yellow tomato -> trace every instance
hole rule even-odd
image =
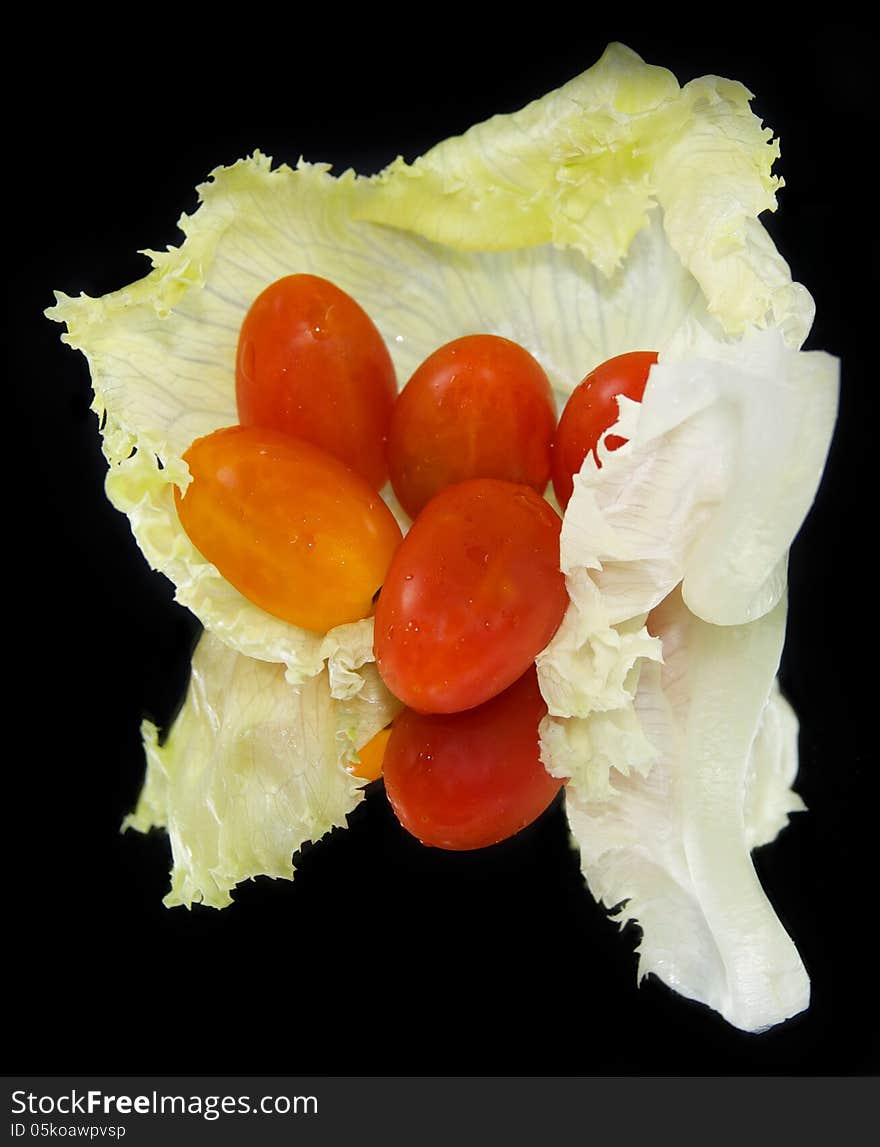
[[[391,726],[388,726],[375,735],[365,746],[358,751],[359,761],[351,767],[351,771],[354,775],[369,781],[374,781],[382,775],[384,757],[387,744],[391,734]]]
[[[195,546],[245,597],[271,614],[317,633],[368,616],[374,595],[381,586],[393,554],[402,539],[400,528],[386,504],[365,480],[336,459],[308,443],[262,428],[233,426],[196,440],[184,455],[193,478],[184,495],[176,494],[180,522]]]

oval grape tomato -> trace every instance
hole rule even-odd
[[[238,426],[223,429],[195,441],[184,455],[193,478],[183,497],[176,491],[179,519],[194,545],[245,597],[271,614],[306,629],[323,632],[339,624],[356,621],[371,614],[373,596],[384,579],[391,557],[401,540],[401,531],[388,507],[363,478],[311,444],[263,428]]]
[[[521,676],[557,630],[569,601],[559,562],[560,518],[553,508],[529,487],[491,479],[476,479],[447,487],[428,504],[415,521],[391,564],[375,610],[374,648],[379,671],[389,689],[408,707],[421,712],[450,713],[476,706],[498,694]]]
[[[365,746],[358,750],[358,761],[353,763],[350,767],[351,774],[368,781],[375,781],[382,775],[384,758],[387,746],[391,733],[391,727],[389,726],[379,731]]]
[[[549,775],[540,760],[538,726],[547,709],[539,690],[533,666],[520,679],[491,701],[462,713],[425,715],[406,710],[396,718],[385,755],[384,776],[385,789],[399,822],[425,845],[458,850],[481,848],[505,840],[531,823],[550,805],[563,783]]]
[[[560,506],[565,509],[573,491],[573,475],[578,472],[588,453],[595,450],[602,434],[618,420],[619,412],[617,397],[622,394],[634,401],[641,401],[651,366],[658,361],[658,353],[637,351],[616,356],[599,365],[573,391],[562,413],[553,443],[552,458],[552,475],[554,490]],[[627,440],[611,434],[606,440],[608,450],[618,449]],[[601,464],[596,456],[597,466]]]
[[[459,338],[438,349],[421,364],[401,392],[394,409],[388,443],[389,476],[401,505],[413,517],[444,486],[471,478],[490,477],[526,484],[542,494],[550,477],[550,447],[556,424],[556,409],[550,381],[537,361],[519,344],[495,335],[483,334]]]
[[[236,361],[236,391],[240,424],[267,427],[312,442],[358,472],[378,491],[387,479],[385,448],[397,386],[394,368],[382,336],[357,301],[327,280],[310,274],[292,274],[273,283],[260,294],[247,313],[240,332]]]

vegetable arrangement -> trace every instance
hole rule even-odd
[[[180,523],[201,554],[252,603],[283,620],[318,633],[367,618],[381,591],[375,614],[373,651],[380,676],[396,700],[412,709],[371,741],[366,777],[379,777],[386,751],[391,763],[386,790],[402,824],[425,843],[458,850],[494,844],[533,822],[561,788],[540,761],[538,724],[547,713],[533,663],[559,627],[569,601],[559,563],[560,517],[540,495],[549,483],[551,450],[565,451],[577,470],[588,447],[576,459],[570,431],[557,437],[551,385],[535,360],[514,342],[494,336],[466,336],[434,352],[416,372],[397,403],[393,365],[378,331],[354,299],[316,275],[290,275],[268,286],[250,308],[242,325],[236,359],[237,424],[196,440],[184,454],[191,480],[185,494],[174,493]],[[406,537],[377,491],[386,477],[415,520]],[[570,402],[591,417],[589,379]]]
[[[51,313],[90,362],[113,503],[127,514],[142,551],[204,625],[186,701],[165,740],[146,722],[147,781],[129,827],[168,829],[174,861],[167,904],[228,905],[235,884],[259,874],[290,878],[295,850],[342,824],[384,762],[385,790],[402,824],[430,845],[481,848],[536,817],[560,789],[590,892],[642,930],[638,966],[746,1030],[762,1030],[806,1008],[810,984],[797,952],[759,886],[749,850],[774,838],[796,808],[797,721],[775,682],[785,626],[786,555],[820,481],[837,408],[837,362],[821,352],[801,352],[814,309],[757,219],[775,206],[777,144],[752,114],[742,85],[708,76],[687,84],[614,44],[593,67],[558,91],[368,179],[308,165],[275,168],[260,154],[215,172],[177,250],[153,254],[148,277],[103,299],[59,297]],[[317,305],[300,332],[290,312]]]

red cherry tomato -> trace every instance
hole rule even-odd
[[[402,391],[393,412],[387,452],[390,480],[401,504],[412,518],[446,485],[472,478],[493,477],[527,485],[542,494],[550,477],[550,447],[556,423],[556,409],[551,386],[542,368],[524,348],[505,338],[486,334],[462,337],[439,348],[422,363]]]
[[[650,368],[658,359],[657,352],[631,352],[607,360],[590,373],[573,391],[560,418],[552,449],[552,475],[554,490],[561,507],[565,508],[573,492],[573,475],[579,471],[587,454],[595,450],[601,435],[618,420],[619,410],[616,398],[622,394],[634,401],[641,401]],[[605,440],[608,450],[614,450],[625,443],[626,439],[612,435]]]
[[[354,299],[324,278],[295,273],[268,286],[253,303],[242,324],[236,358],[236,390],[240,424],[271,428],[313,443],[361,474],[378,491],[387,479],[385,447],[397,386],[393,363],[379,331]]]
[[[407,706],[420,712],[447,713],[472,708],[498,694],[522,675],[553,636],[561,621],[569,600],[559,564],[560,518],[550,505],[529,487],[491,479],[476,479],[446,487],[429,503],[415,521],[391,563],[375,611],[374,649],[379,671],[389,689]]]
[[[424,715],[406,709],[395,721],[385,754],[384,773],[386,792],[400,824],[426,845],[459,850],[481,848],[508,838],[535,820],[550,805],[563,783],[549,775],[540,760],[538,726],[547,711],[533,666],[514,684],[493,699],[464,713]]]
[[[383,581],[392,555],[401,540],[401,532],[389,508],[363,478],[311,444],[262,428],[235,426],[196,440],[184,455],[193,478],[184,495],[175,491],[180,522],[197,549],[248,599],[271,614],[305,628],[323,633],[336,625],[361,619],[371,613],[373,596]]]

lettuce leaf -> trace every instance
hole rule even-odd
[[[358,696],[343,702],[332,697],[327,669],[296,687],[285,680],[283,666],[239,655],[213,634],[205,632],[195,650],[186,700],[166,740],[161,744],[156,726],[147,720],[141,728],[147,759],[147,778],[135,810],[122,825],[146,833],[152,826],[167,829],[171,842],[173,866],[167,906],[201,904],[219,908],[229,904],[234,885],[259,875],[293,878],[293,854],[307,841],[317,841],[335,827],[345,827],[347,816],[361,800],[363,781],[349,773],[347,763],[400,710],[372,667]]]
[[[835,424],[838,394],[838,361],[821,352],[794,352],[773,328],[730,342],[716,342],[703,332],[679,334],[651,371],[642,404],[621,400],[622,413],[612,432],[625,436],[628,444],[611,453],[600,442],[601,467],[589,454],[576,478],[562,527],[561,558],[571,600],[563,625],[538,659],[539,679],[551,713],[542,730],[545,761],[554,776],[569,776],[584,797],[607,797],[607,767],[644,769],[654,760],[633,720],[635,693],[642,664],[663,659],[659,642],[644,628],[646,615],[680,585],[684,602],[696,616],[718,625],[740,625],[773,610],[785,593],[788,549],[813,500]],[[610,751],[601,750],[610,728],[615,732]]]
[[[617,911],[621,924],[634,919],[641,927],[639,978],[652,972],[677,992],[715,1008],[728,1022],[746,1031],[761,1031],[805,1009],[809,1002],[809,979],[795,948],[761,889],[749,856],[751,848],[772,838],[802,804],[790,790],[797,758],[797,722],[774,680],[784,635],[785,599],[759,620],[739,626],[715,626],[699,620],[686,609],[677,590],[651,614],[651,629],[663,640],[664,664],[651,664],[642,675],[635,702],[640,721],[659,755],[647,775],[615,773],[607,801],[586,802],[570,787],[566,796],[568,822],[580,852],[582,869],[594,897]]]
[[[188,481],[182,454],[193,439],[236,421],[234,362],[238,328],[251,301],[270,281],[298,270],[324,275],[355,297],[374,319],[389,345],[401,383],[441,343],[469,332],[490,331],[518,340],[540,360],[563,400],[588,370],[608,356],[638,347],[666,348],[682,330],[704,325],[718,337],[771,323],[795,344],[808,329],[813,306],[762,232],[756,214],[775,205],[776,180],[769,171],[778,149],[748,108],[748,93],[739,85],[711,78],[680,88],[670,72],[646,64],[622,45],[611,45],[593,69],[513,115],[496,117],[437,147],[410,166],[398,160],[376,178],[332,177],[323,165],[273,168],[261,153],[216,171],[199,190],[201,207],[179,221],[185,237],[180,249],[148,253],[154,268],[144,279],[100,299],[60,295],[48,315],[68,326],[64,339],[88,357],[109,471],[106,486],[109,499],[128,516],[147,561],[173,581],[178,600],[240,653],[286,664],[292,683],[320,672],[327,652],[320,637],[273,618],[247,601],[195,550],[177,521],[171,489]]]
[[[374,672],[369,619],[320,635],[283,623],[248,603],[193,547],[175,516],[173,487],[189,481],[182,454],[194,438],[236,421],[234,363],[238,328],[251,301],[269,282],[296,271],[323,275],[354,296],[373,318],[389,346],[401,384],[437,346],[466,333],[492,332],[520,342],[544,365],[561,403],[589,370],[613,355],[640,348],[660,351],[641,406],[621,400],[618,427],[629,443],[613,455],[600,446],[601,469],[586,459],[564,518],[561,556],[572,603],[558,635],[537,661],[549,712],[541,731],[543,760],[553,774],[568,778],[568,812],[593,894],[641,923],[641,969],[719,1010],[732,1023],[757,1031],[806,1005],[806,975],[754,879],[748,848],[773,838],[794,808],[795,720],[772,684],[784,623],[787,551],[818,485],[836,411],[837,362],[799,350],[813,320],[813,302],[775,249],[758,216],[776,208],[778,143],[749,109],[750,94],[737,82],[708,76],[686,84],[614,43],[591,69],[517,113],[492,118],[407,165],[401,158],[373,179],[309,164],[276,168],[260,153],[216,171],[199,190],[200,208],[181,220],[182,246],[153,253],[147,277],[102,299],[58,297],[49,317],[67,325],[65,340],[88,356],[108,470],[107,497],[128,516],[139,546],[206,628],[186,705],[165,743],[145,724],[149,779],[130,826],[167,826],[175,855],[171,903],[227,904],[232,885],[259,872],[290,876],[293,850],[343,821],[359,796],[335,737],[344,728],[352,745],[393,708]]]
[[[799,345],[812,323],[813,303],[804,288],[791,282],[789,270],[756,218],[765,210],[775,210],[780,179],[770,173],[780,147],[749,109],[750,93],[740,83],[707,76],[680,87],[668,70],[648,65],[624,45],[611,44],[593,68],[511,116],[498,116],[440,144],[410,166],[399,159],[373,182],[358,217],[404,227],[455,249],[506,250],[548,243],[576,250],[609,278],[620,268],[632,241],[660,206],[667,241],[703,291],[708,309],[731,334],[771,321]]]

